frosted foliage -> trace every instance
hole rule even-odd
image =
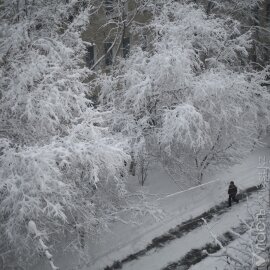
[[[220,10],[221,10],[227,14],[238,17],[239,17],[240,15],[242,20],[246,20],[250,22],[255,21],[257,20],[256,15],[257,17],[256,11],[264,1],[262,0],[227,0],[223,1],[217,0],[211,0],[213,11]]]
[[[129,58],[120,62],[120,69],[114,70],[111,75],[103,76],[97,81],[101,86],[101,92],[100,101],[106,106],[110,106],[114,114],[114,127],[128,135],[135,151],[143,140],[150,154],[161,160],[177,178],[181,177],[189,185],[200,183],[205,172],[235,163],[245,153],[249,151],[267,126],[269,113],[268,108],[269,94],[264,84],[267,80],[268,68],[260,72],[253,71],[249,65],[249,51],[252,41],[252,33],[248,31],[243,32],[239,22],[229,17],[208,16],[202,7],[192,4],[179,3],[172,1],[160,1],[162,13],[153,9],[154,14],[152,22],[146,28],[156,33],[147,51],[142,51],[139,46],[134,48]]]
[[[84,48],[78,32],[78,25],[84,18],[87,9],[83,12],[77,11],[77,16],[73,24],[68,25],[68,16],[75,16],[75,5],[80,10],[81,1],[73,1],[69,4],[61,0],[51,2],[41,1],[1,1],[1,16],[3,16],[1,27],[1,46],[0,53],[2,65],[1,70],[1,105],[0,110],[1,132],[5,133],[23,143],[44,140],[50,135],[66,134],[68,126],[73,118],[79,116],[87,108],[84,96],[85,86],[81,81],[87,76],[86,69],[79,66],[84,52]]]
[[[176,3],[164,4],[162,15],[158,16],[153,23],[153,27],[155,27],[159,34],[163,39],[163,43],[156,43],[155,46],[160,49],[164,49],[165,45],[169,50],[170,47],[176,49],[183,48],[185,53],[181,53],[184,56],[192,55],[199,63],[192,61],[191,67],[198,69],[207,61],[211,61],[211,55],[215,61],[224,62],[231,64],[240,64],[240,55],[243,62],[248,54],[247,49],[250,48],[250,32],[242,33],[241,34],[239,22],[228,17],[224,19],[216,17],[207,17],[203,9],[198,8],[196,5],[183,5]]]
[[[92,142],[84,142],[74,138],[70,137],[63,140],[55,141],[48,145],[41,147],[35,147],[23,148],[18,151],[8,149],[1,156],[1,166],[7,168],[1,171],[2,187],[6,187],[5,195],[1,199],[1,216],[5,217],[8,235],[11,241],[24,241],[19,230],[28,219],[35,219],[40,226],[45,230],[49,230],[47,222],[51,220],[51,226],[56,228],[62,224],[69,223],[77,224],[74,215],[90,229],[94,226],[100,225],[97,216],[102,215],[102,211],[109,211],[109,208],[113,208],[113,198],[106,198],[104,189],[106,186],[118,193],[119,198],[125,194],[124,183],[122,179],[115,176],[119,173],[117,168],[122,168],[123,154],[117,149],[105,142],[94,141]],[[110,153],[114,153],[112,157]]]
[[[129,209],[125,180],[126,168],[123,161],[128,162],[129,158],[123,150],[126,146],[110,134],[107,127],[106,114],[95,111],[91,108],[91,102],[85,98],[85,93],[90,87],[83,82],[89,75],[89,71],[82,66],[85,49],[80,34],[91,18],[90,13],[96,11],[92,1],[65,0],[45,1],[40,0],[16,1],[4,1],[0,3],[1,20],[0,49],[1,71],[0,94],[0,253],[7,268],[10,257],[17,255],[11,262],[28,268],[28,263],[33,263],[33,255],[39,254],[41,248],[46,254],[47,258],[51,259],[50,252],[39,243],[52,249],[57,241],[64,236],[73,243],[70,247],[76,247],[78,228],[83,228],[84,232],[94,235],[102,229],[107,228],[109,222],[115,219],[120,209]],[[37,228],[41,233],[39,240],[29,234],[27,227],[30,221],[35,223]]]
[[[261,0],[239,0],[241,1],[234,0],[230,0],[222,1],[213,0],[212,2],[219,6],[222,6],[223,4],[223,9],[225,4],[225,3],[229,5],[230,3],[231,7],[238,7],[238,11],[241,10],[247,9],[251,9],[255,7],[261,3],[263,1]]]
[[[171,140],[170,147],[170,155],[166,158],[172,161],[166,163],[171,167],[173,163],[181,167],[180,172],[185,173],[189,179],[201,179],[205,171],[227,166],[236,162],[247,152],[251,149],[254,142],[262,130],[266,127],[268,122],[267,117],[268,113],[267,108],[267,103],[269,99],[266,89],[260,87],[261,82],[251,76],[250,80],[247,80],[247,74],[236,74],[232,72],[225,72],[221,73],[212,71],[203,73],[194,84],[193,92],[193,106],[197,109],[196,116],[199,112],[201,118],[207,123],[207,129],[204,129],[200,123],[197,124],[196,128],[199,133],[187,147],[184,140],[175,140],[176,136]],[[198,148],[196,143],[199,138],[203,138],[204,144],[200,144]],[[163,133],[170,132],[169,128],[165,129],[165,124],[163,128]],[[258,73],[256,76],[261,77]],[[190,129],[193,131],[194,127]],[[184,113],[181,114],[185,117]]]
[[[176,141],[181,141],[182,144],[191,147],[195,149],[202,147],[207,143],[208,138],[208,134],[207,130],[208,128],[208,124],[203,118],[201,114],[192,106],[188,104],[184,104],[178,106],[174,109],[164,113],[164,121],[162,131],[162,137],[159,139],[162,141],[166,144],[166,143],[170,143]]]
[[[269,30],[267,26],[267,16],[265,12],[267,8],[267,1],[261,0],[226,0],[222,1],[218,0],[214,0],[209,3],[207,7],[209,16],[213,16],[216,12],[217,13],[224,17],[224,18],[230,16],[237,19],[241,21],[243,28],[248,28],[252,29],[253,35],[253,42],[252,49],[249,51],[252,52],[251,57],[254,63],[252,64],[259,66],[258,63],[263,66],[267,63],[268,55],[267,42],[263,42],[268,38],[269,34]]]

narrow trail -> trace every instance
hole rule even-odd
[[[187,267],[190,256],[194,256],[193,252],[197,252],[200,253],[200,247],[206,246],[212,248],[206,243],[209,243],[209,235],[204,231],[202,218],[203,218],[214,227],[218,227],[218,224],[223,218],[226,222],[226,229],[240,225],[238,218],[236,218],[238,212],[243,212],[243,210],[247,196],[255,195],[260,188],[259,186],[254,186],[245,190],[238,195],[240,203],[232,208],[228,208],[227,201],[224,201],[198,216],[180,224],[166,233],[153,239],[145,248],[128,256],[120,261],[115,261],[112,266],[108,266],[103,270],[114,270],[118,269],[131,270],[145,269],[150,270],[165,269],[163,270],[175,269],[188,269]],[[219,226],[220,235],[227,235],[224,226]],[[202,253],[198,258],[203,259]],[[178,267],[183,263],[183,268]],[[229,218],[231,214],[234,218]],[[223,225],[223,221],[219,224]]]

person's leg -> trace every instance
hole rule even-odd
[[[229,195],[228,204],[229,207],[231,207],[231,202],[232,198],[231,195]]]

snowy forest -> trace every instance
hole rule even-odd
[[[84,0],[0,0],[0,263],[0,270],[111,270],[115,269],[154,270],[184,269],[199,270],[261,270],[270,266],[270,123],[270,0],[264,0]],[[99,53],[90,64],[89,48],[95,48]],[[106,49],[99,48],[94,36],[104,39]],[[237,188],[236,195],[231,195],[229,185],[232,180]],[[127,33],[131,36],[129,45],[122,49]],[[103,24],[94,28],[98,21]]]

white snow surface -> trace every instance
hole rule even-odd
[[[197,264],[191,267],[190,270],[225,270],[230,269],[226,261],[224,258],[218,257],[211,257],[209,256]],[[229,247],[236,247],[240,248],[241,247],[238,240],[236,240],[234,241],[227,246]],[[220,251],[216,253],[213,255],[218,255],[221,253]],[[247,237],[246,233],[243,237]]]
[[[142,249],[156,237],[161,235],[177,225],[206,211],[213,206],[227,199],[227,189],[230,181],[234,180],[240,191],[260,183],[259,171],[258,168],[260,159],[265,158],[270,160],[270,140],[265,140],[264,144],[259,146],[244,159],[241,164],[237,164],[228,170],[220,171],[213,175],[205,177],[205,183],[215,181],[202,187],[201,187],[177,194],[168,198],[159,200],[159,207],[163,210],[164,214],[163,218],[159,220],[154,219],[149,215],[138,220],[139,225],[131,224],[126,224],[118,222],[111,225],[111,232],[106,232],[99,236],[97,240],[90,242],[89,264],[82,269],[85,270],[99,270],[104,269],[107,265],[111,265],[114,261],[123,259],[127,256]],[[181,238],[173,241],[164,248],[124,265],[123,269],[145,270],[160,269],[169,263],[179,259],[192,248],[201,246],[212,240],[204,227],[201,227]],[[180,191],[176,185],[160,167],[152,169],[146,182],[146,188],[152,194],[158,194],[162,199],[165,195],[175,193]],[[223,215],[221,219],[213,220],[210,224],[218,235],[239,224],[238,213],[243,217],[247,215],[244,204],[234,205],[230,212]],[[61,250],[54,251],[55,263],[62,269],[74,269],[77,262],[76,255],[64,252],[64,248]],[[45,262],[41,262],[31,270],[48,270],[51,268]],[[138,181],[135,177],[130,179],[132,188],[138,188]]]
[[[202,226],[182,237],[169,243],[162,248],[148,255],[124,265],[123,269],[126,270],[139,270],[137,269],[154,270],[161,269],[166,266],[173,262],[175,262],[182,258],[187,253],[194,248],[199,248],[204,246],[205,244],[213,242],[213,239],[210,234],[206,226]],[[208,224],[212,231],[217,236],[221,235],[229,230],[230,228],[239,226],[241,222],[239,218],[246,220],[249,216],[249,213],[245,202],[241,204],[235,205],[231,209],[231,210],[220,216],[215,218],[210,222]],[[221,270],[223,268],[217,268]]]

